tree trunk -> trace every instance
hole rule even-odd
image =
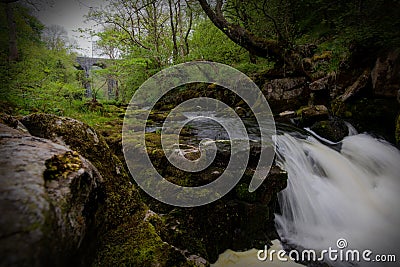
[[[214,11],[206,0],[198,0],[203,10],[217,28],[218,28],[234,42],[247,50],[252,55],[266,58],[270,58],[276,62],[275,67],[284,69],[284,72],[289,71],[304,75],[309,78],[308,73],[304,71],[302,64],[302,59],[299,53],[293,48],[289,46],[285,40],[277,40],[261,38],[256,36],[243,27],[239,25],[228,22],[223,15],[222,9],[223,1],[221,0],[216,0],[216,5]]]
[[[174,21],[173,10],[173,5],[172,1],[174,0],[168,0],[170,17],[170,21],[172,34],[173,44],[173,59],[174,63],[176,62],[178,54],[178,49],[176,35],[176,29]]]
[[[249,32],[249,31],[238,25],[228,22],[223,15],[221,10],[222,6],[222,1],[218,0],[216,5],[216,9],[214,12],[206,0],[198,0],[202,8],[206,14],[214,24],[218,28],[228,36],[232,41],[241,46],[247,50],[254,55],[266,58],[266,57],[270,57],[282,62],[284,60],[283,55],[283,50],[279,44],[276,40],[267,40],[256,36]]]
[[[190,32],[192,27],[193,19],[193,12],[188,2],[186,0],[187,7],[190,15],[189,16],[189,20],[188,27],[186,31],[186,33],[184,39],[186,51],[184,52],[186,52],[185,56],[189,54],[189,42],[188,40]]]
[[[117,100],[118,102],[119,98],[119,84],[117,79],[116,81],[115,96],[115,100]]]
[[[177,18],[176,20],[180,27],[179,28],[180,46],[181,54],[182,56],[186,56],[185,46],[184,41],[183,27],[184,27],[182,19],[181,3],[180,0],[177,0],[177,13],[176,11]]]
[[[18,60],[19,56],[18,52],[17,41],[16,24],[14,16],[14,10],[11,2],[7,2],[5,3],[6,7],[6,12],[8,28],[9,38],[9,61],[12,62]]]

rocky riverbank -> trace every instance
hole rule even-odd
[[[206,266],[217,259],[218,255],[228,248],[240,250],[262,246],[277,237],[273,225],[273,215],[276,203],[276,194],[286,186],[286,173],[274,167],[263,186],[255,194],[247,191],[252,169],[248,169],[246,176],[233,191],[215,203],[197,208],[176,208],[168,206],[150,198],[133,184],[120,160],[113,154],[102,136],[92,128],[77,120],[45,114],[33,114],[19,119],[4,115],[2,121],[12,127],[2,124],[2,155],[10,155],[2,160],[2,211],[8,215],[1,223],[1,228],[6,237],[1,239],[2,265],[36,266],[51,265],[68,266],[72,264],[85,266],[89,265],[102,266],[126,264],[140,266]],[[167,168],[160,170],[167,176],[174,177],[177,183],[189,181],[191,177]],[[158,151],[162,149],[153,143],[151,154],[156,166],[166,160]],[[206,180],[217,175],[213,169],[208,173],[203,173],[194,178]],[[20,249],[17,255],[10,249],[10,242]],[[221,164],[226,159],[223,152],[218,156]],[[28,199],[33,197],[36,201],[29,203]],[[35,190],[29,191],[32,186]]]
[[[89,266],[131,265],[140,266],[192,266],[195,260],[185,257],[181,251],[162,240],[151,223],[147,220],[148,208],[141,199],[138,189],[131,183],[122,163],[111,152],[103,137],[90,127],[83,123],[72,119],[43,114],[38,114],[21,118],[20,123],[8,117],[5,121],[17,123],[18,130],[2,124],[1,133],[1,210],[3,215],[0,224],[2,236],[0,240],[1,258],[1,266]]]
[[[2,266],[89,266],[131,265],[136,266],[209,266],[225,249],[242,250],[261,247],[278,237],[274,225],[274,212],[278,211],[276,194],[286,187],[287,174],[275,166],[259,189],[253,193],[247,191],[260,151],[256,144],[251,146],[251,159],[244,176],[232,191],[219,200],[208,205],[194,208],[178,208],[166,205],[150,197],[135,185],[126,168],[122,151],[121,131],[125,107],[110,107],[116,120],[95,129],[77,120],[48,114],[33,114],[26,116],[1,115],[1,184],[0,199],[2,212],[0,245]],[[313,131],[331,141],[338,142],[348,135],[348,128],[345,122],[349,122],[359,131],[372,133],[398,145],[400,141],[399,90],[400,78],[400,54],[399,49],[377,53],[361,63],[354,59],[336,73],[315,73],[308,78],[274,71],[251,76],[269,100],[276,122],[293,124],[298,127],[310,127]],[[148,125],[156,129],[146,133],[147,152],[157,170],[174,183],[189,186],[209,183],[219,176],[229,160],[229,154],[221,141],[215,163],[207,170],[194,174],[181,171],[169,165],[160,144],[160,134],[157,129],[174,105],[193,97],[205,96],[218,99],[233,107],[241,118],[251,118],[252,114],[248,106],[229,91],[219,88],[214,85],[195,84],[174,91],[162,98],[148,119]],[[312,66],[330,58],[328,53],[323,57],[315,57],[306,62]],[[181,133],[183,139],[192,137],[192,130],[189,126]],[[187,156],[196,158],[196,151],[191,151]]]

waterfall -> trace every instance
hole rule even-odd
[[[348,245],[346,249],[371,250],[374,254],[396,254],[396,261],[400,260],[399,246],[400,238],[400,152],[388,143],[365,134],[357,134],[352,130],[350,135],[341,142],[339,148],[334,149],[321,143],[313,137],[302,138],[294,137],[287,133],[276,136],[277,148],[277,164],[288,172],[288,185],[286,189],[279,193],[278,198],[282,214],[276,214],[275,221],[278,232],[282,240],[287,246],[321,251],[330,247],[338,249],[336,243],[338,239],[345,239]],[[368,266],[367,262],[338,262],[326,260],[329,264],[335,266]],[[395,262],[391,264],[377,263],[373,266],[397,266]]]

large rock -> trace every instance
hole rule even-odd
[[[254,192],[250,193],[248,189],[251,176],[250,170],[241,180],[237,186],[229,193],[220,199],[214,202],[204,206],[192,208],[175,208],[167,212],[164,210],[159,223],[156,227],[163,239],[177,247],[187,250],[187,254],[196,254],[205,258],[211,262],[215,262],[220,254],[229,248],[238,251],[254,248],[262,248],[272,240],[278,238],[274,225],[274,214],[277,202],[277,193],[286,187],[287,178],[287,174],[283,171],[276,167],[273,167],[265,182]],[[158,211],[161,208],[153,205],[152,210]]]
[[[274,112],[280,112],[289,109],[297,108],[306,103],[308,96],[308,90],[307,81],[305,77],[289,77],[283,78],[275,79],[268,81],[261,87],[262,91],[267,99],[269,104]]]
[[[372,82],[373,90],[375,96],[396,97],[398,93],[400,86],[400,49],[396,49],[389,52],[378,58],[377,59],[374,67],[371,73]]]
[[[344,122],[344,121],[336,118],[336,119],[327,120],[321,121],[319,121],[313,124],[310,128],[313,131],[320,136],[334,142],[338,142],[340,141],[349,134],[349,131],[347,126]]]
[[[325,120],[329,118],[329,112],[327,108],[323,105],[314,105],[310,106],[307,106],[302,108],[297,111],[297,115],[300,116],[302,126],[308,126],[318,121]]]
[[[333,83],[336,77],[336,73],[335,72],[331,72],[326,76],[322,78],[316,80],[309,84],[309,89],[312,91],[318,91],[325,90],[329,90],[330,85]]]
[[[121,162],[111,151],[101,135],[92,128],[77,120],[46,114],[33,114],[20,119],[32,135],[43,138],[49,139],[80,154],[94,165],[101,175],[103,179],[96,189],[96,193],[85,207],[89,213],[87,220],[87,227],[85,236],[79,241],[80,245],[76,257],[71,257],[69,265],[86,266],[119,266],[123,265],[132,266],[189,266],[190,262],[180,251],[162,240],[153,227],[145,218],[148,208],[142,201],[138,190],[131,182]],[[53,177],[53,173],[50,171],[45,173],[45,177]],[[52,170],[52,163],[49,168]],[[56,235],[54,240],[58,240]]]
[[[89,219],[93,214],[89,207],[91,202],[96,198],[96,190],[102,181],[102,177],[95,167],[87,160],[74,151],[45,139],[35,137],[4,125],[0,124],[0,184],[0,256],[0,266],[70,266],[72,257],[76,256],[88,229]]]
[[[266,98],[269,100],[287,100],[295,98],[301,95],[306,85],[306,77],[299,77],[297,78],[289,78],[275,79],[268,82],[264,85],[263,91],[266,92]]]
[[[115,265],[144,266],[187,266],[191,264],[203,266],[208,264],[206,260],[215,261],[220,253],[228,248],[241,249],[264,246],[268,241],[276,238],[273,217],[276,201],[276,194],[286,186],[287,175],[275,166],[267,179],[256,192],[249,193],[247,189],[254,171],[250,165],[245,175],[235,189],[218,201],[201,207],[191,208],[178,208],[163,204],[144,194],[140,196],[137,189],[131,183],[121,163],[110,151],[102,136],[85,124],[71,119],[42,114],[26,116],[21,121],[32,134],[48,138],[63,144],[80,153],[93,163],[102,175],[103,179],[95,205],[91,205],[94,214],[89,232],[81,243],[81,255],[95,255],[91,258],[82,257],[78,265],[110,266]],[[168,165],[159,143],[160,134],[146,134],[148,152],[155,165],[167,179],[171,178],[174,183],[192,185],[199,181],[207,182],[218,177],[223,170],[223,166],[219,166],[229,155],[219,154],[220,160],[209,170],[198,174],[182,173]],[[144,199],[154,212],[150,212],[140,199]],[[253,148],[252,154],[257,154],[257,149]]]
[[[392,143],[395,143],[395,122],[400,110],[399,109],[399,105],[396,99],[392,98],[376,98],[374,99],[368,98],[355,99],[351,101],[341,102],[332,102],[332,113],[344,119],[350,123],[360,132],[367,132],[379,136]]]

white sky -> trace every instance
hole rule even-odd
[[[84,22],[85,18],[84,17],[88,12],[90,7],[99,7],[104,0],[97,1],[85,0],[51,0],[52,4],[51,6],[42,5],[38,8],[41,9],[35,14],[42,23],[47,26],[54,25],[59,25],[65,28],[68,33],[68,37],[75,40],[81,49],[77,52],[91,57],[91,43],[90,38],[83,38],[79,32],[73,32],[79,28],[90,28],[94,29],[94,22],[86,23]]]

